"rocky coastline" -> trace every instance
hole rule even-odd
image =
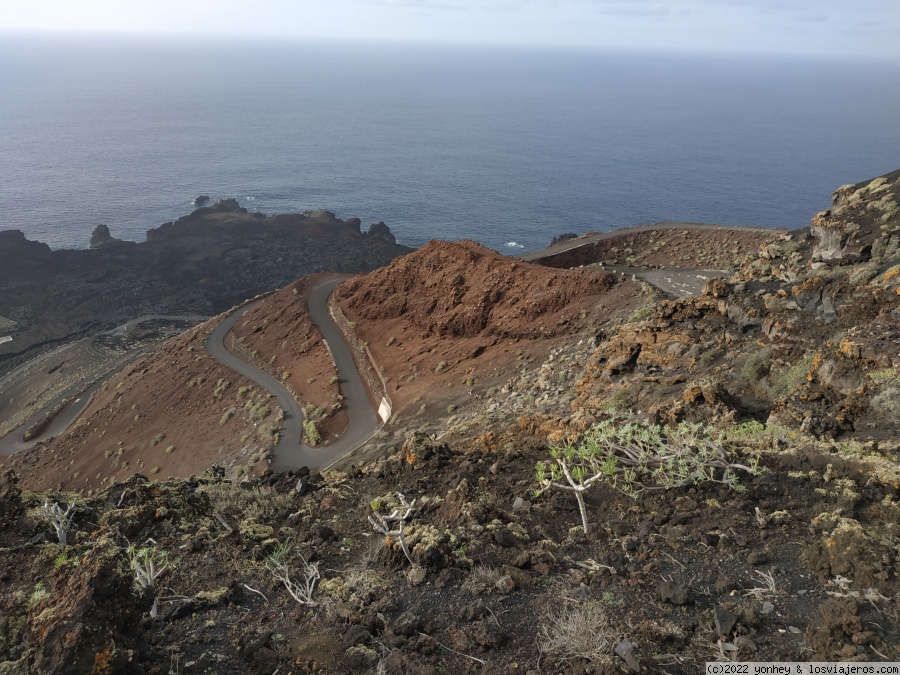
[[[306,274],[324,271],[355,273],[370,271],[413,249],[398,244],[385,223],[375,223],[364,233],[358,218],[340,219],[328,211],[269,216],[250,212],[231,199],[202,207],[181,218],[148,230],[146,242],[134,243],[115,238],[107,225],[100,225],[92,233],[88,250],[52,250],[46,244],[28,240],[20,230],[0,231],[0,315],[11,328],[0,336],[12,338],[0,344],[0,376],[50,345],[70,339],[92,335],[139,316],[155,314],[217,314],[249,297],[279,288]]]

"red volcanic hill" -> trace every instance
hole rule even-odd
[[[543,338],[570,333],[581,328],[580,310],[590,307],[619,283],[615,276],[584,270],[557,270],[512,259],[471,241],[450,242],[432,241],[417,251],[397,259],[390,265],[342,284],[338,290],[338,301],[346,312],[364,321],[384,322],[399,319],[425,336],[468,338],[481,335],[521,338]]]
[[[452,398],[455,390],[471,390],[474,382],[485,386],[502,382],[514,371],[518,361],[544,354],[558,342],[617,313],[631,310],[642,302],[640,287],[633,281],[596,271],[552,269],[513,259],[470,241],[452,243],[433,241],[412,253],[396,259],[389,265],[341,284],[336,291],[336,301],[354,327],[357,339],[367,342],[380,370],[386,376],[395,411],[417,398]]]

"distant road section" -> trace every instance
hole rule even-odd
[[[694,297],[701,294],[706,281],[714,277],[728,276],[729,272],[724,270],[667,267],[662,269],[595,262],[590,267],[643,281],[674,297]],[[684,222],[662,222],[581,236],[541,250],[518,256],[523,261],[536,262],[605,240],[636,233],[663,230],[710,230],[772,233],[780,231],[774,228],[764,228],[744,226],[724,226]]]
[[[147,349],[138,349],[113,360],[100,371],[90,374],[74,383],[32,415],[23,423],[0,439],[0,455],[10,455],[29,448],[42,441],[50,439],[61,433],[74,423],[89,404],[94,393],[102,384],[132,361],[146,353]],[[78,341],[63,345],[32,359],[13,370],[0,380],[0,391],[28,371],[64,354],[76,345]],[[208,316],[194,315],[147,315],[129,321],[100,334],[121,336],[142,323],[158,320],[197,323],[207,320]],[[34,438],[24,441],[23,434],[52,412],[56,411],[51,422]]]
[[[685,222],[660,222],[653,224],[648,224],[579,236],[547,248],[518,256],[523,261],[532,262],[595,243],[600,241],[638,232],[672,229],[679,230],[714,230],[760,232],[773,232],[780,231],[776,228],[768,228],[745,226],[730,226]]]
[[[262,300],[239,307],[218,324],[207,340],[207,352],[216,360],[258,384],[273,395],[284,412],[283,430],[274,450],[276,468],[287,469],[307,466],[312,470],[325,468],[368,441],[377,429],[377,415],[371,404],[349,348],[339,330],[330,317],[327,306],[328,298],[336,286],[345,279],[341,278],[325,282],[313,289],[309,300],[312,320],[321,332],[333,356],[340,380],[344,406],[349,416],[349,424],[340,438],[329,446],[318,448],[302,444],[304,416],[299,404],[288,390],[274,377],[227,351],[225,344],[226,336],[246,312],[256,307]]]

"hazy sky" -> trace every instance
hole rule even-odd
[[[26,0],[0,0],[0,31],[22,30],[317,37],[347,39],[460,42],[617,48],[816,54],[836,56],[874,56],[900,59],[900,0]]]

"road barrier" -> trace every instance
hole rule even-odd
[[[356,336],[348,320],[332,295],[328,301],[328,309],[333,321],[343,334],[349,346],[358,370],[375,398],[380,399],[378,414],[382,423],[386,423],[392,415],[392,404],[388,391],[387,384],[367,344]]]

